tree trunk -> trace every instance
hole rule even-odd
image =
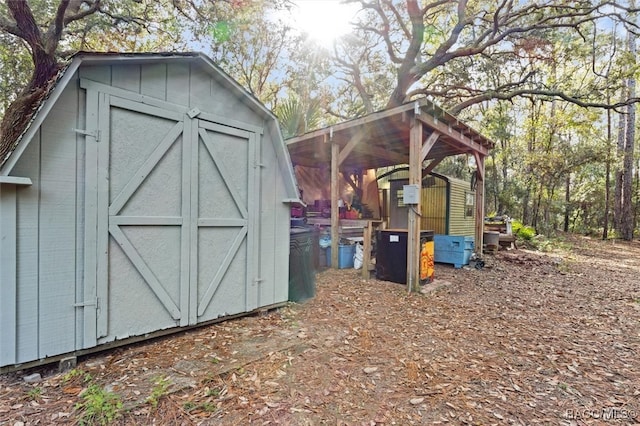
[[[570,174],[567,174],[565,185],[565,203],[564,224],[563,229],[565,233],[569,233],[569,225],[571,209],[570,206],[570,187],[571,179]]]
[[[498,214],[502,214],[502,207],[499,201],[499,197],[500,193],[499,188],[500,188],[499,181],[499,176],[497,167],[496,160],[495,150],[493,150],[491,154],[492,161],[492,165],[491,169],[494,182],[494,186],[492,191],[494,211]]]
[[[605,203],[603,223],[603,228],[602,239],[604,240],[608,239],[609,222],[610,204],[611,166],[611,137],[612,135],[611,110],[607,109],[607,143],[605,179]],[[610,103],[610,97],[609,95],[606,102]]]
[[[423,13],[417,0],[407,0],[406,3],[410,21],[411,21],[411,38],[404,58],[397,71],[397,84],[387,104],[387,108],[395,107],[403,103],[407,94],[408,89],[419,79],[412,70],[421,53],[421,49],[424,38],[425,26]]]
[[[15,143],[44,95],[48,83],[57,73],[59,66],[55,56],[55,52],[59,39],[59,34],[55,32],[48,33],[44,35],[37,24],[27,2],[20,0],[11,0],[6,3],[16,23],[16,34],[29,45],[34,67],[30,81],[17,98],[7,109],[0,125],[0,163],[4,160],[7,154],[12,150]],[[65,0],[61,4],[66,7],[69,1]]]
[[[619,167],[616,171],[615,176],[614,207],[614,228],[617,234],[621,235],[622,224],[623,184],[623,168]],[[625,131],[627,118],[625,114],[619,114],[618,132],[617,141],[617,157],[622,158],[624,153],[625,141]]]
[[[508,178],[510,158],[507,154],[507,149],[508,141],[504,140],[502,144],[502,167],[501,171],[502,175],[502,194],[509,194],[510,186],[510,182]],[[504,214],[506,213],[504,203],[501,197],[500,204],[501,206],[500,211]],[[511,216],[512,212],[507,213]]]
[[[625,137],[623,164],[623,177],[621,205],[621,237],[625,240],[630,242],[633,238],[634,224],[633,203],[633,174],[635,127],[635,104],[630,104],[627,108],[627,115]],[[636,49],[636,45],[635,36],[630,30],[628,33],[628,45],[630,56],[635,59]],[[632,75],[627,81],[628,95],[632,98],[636,96],[635,89],[636,83],[635,79]]]

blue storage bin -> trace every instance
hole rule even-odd
[[[355,244],[347,245],[339,244],[338,265],[339,269],[353,268],[354,266]],[[330,246],[326,250],[327,262],[327,266],[331,268],[331,253],[332,251]]]
[[[460,268],[465,265],[469,264],[470,257],[474,250],[474,237],[441,235],[434,235],[434,258],[435,262],[453,264],[455,268]]]

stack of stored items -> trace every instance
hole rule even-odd
[[[485,234],[483,234],[484,244],[484,248],[488,251],[497,251],[499,247],[510,247],[517,248],[516,243],[516,239],[512,232],[512,227],[511,218],[505,215],[500,216],[485,217],[484,224],[484,228]],[[493,232],[498,233],[498,241],[493,244],[495,237],[493,234],[488,236],[491,243],[489,247],[487,247],[486,234],[488,232]]]

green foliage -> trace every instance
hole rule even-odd
[[[209,413],[213,413],[218,411],[218,407],[214,404],[209,402],[205,402],[200,404],[198,404],[192,401],[188,401],[183,404],[183,409],[188,412],[197,411],[203,411]]]
[[[27,393],[28,397],[33,400],[39,400],[41,397],[43,392],[42,388],[38,387],[34,387]]]
[[[76,409],[80,411],[79,425],[108,425],[115,421],[121,414],[123,406],[120,396],[114,393],[108,391],[96,384],[92,384],[81,394],[82,402],[76,403]]]
[[[284,101],[278,104],[274,111],[279,120],[283,135],[286,138],[301,134],[314,129],[319,125],[322,117],[322,112],[320,108],[320,103],[316,100],[311,100],[306,104],[296,96],[291,96]]]
[[[86,383],[91,382],[92,378],[91,374],[80,369],[74,368],[62,377],[63,383],[66,383],[76,379],[79,379],[82,383]]]
[[[5,33],[0,33],[0,118],[8,106],[15,100],[18,90],[26,85],[31,73],[32,65],[32,60],[24,44],[20,43],[16,38]]]
[[[522,222],[513,219],[512,224],[512,233],[518,238],[526,241],[530,241],[536,236],[536,232],[534,228],[530,226],[526,226],[522,224]]]
[[[155,408],[158,404],[161,398],[165,396],[169,393],[169,387],[171,384],[170,380],[166,377],[161,376],[156,378],[151,394],[147,399],[147,403],[148,402]]]
[[[456,156],[448,157],[443,160],[435,167],[434,171],[447,176],[468,181],[471,175],[471,168],[469,164],[467,155],[458,155]]]
[[[211,388],[206,391],[206,395],[207,397],[211,397],[211,396],[215,397],[219,396],[222,392],[222,389],[215,387],[213,388]]]

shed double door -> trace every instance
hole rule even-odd
[[[87,91],[87,126],[96,125],[95,143],[88,141],[86,151],[86,248],[84,300],[84,347],[172,327],[191,325],[219,317],[252,310],[257,307],[258,266],[250,252],[256,248],[257,218],[260,180],[256,173],[259,151],[256,133],[201,119],[199,110],[183,111],[182,107],[157,102],[152,105],[112,94]]]

